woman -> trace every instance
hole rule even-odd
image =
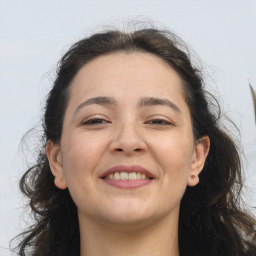
[[[19,255],[79,255],[83,256],[168,255],[177,256],[228,255],[233,256],[256,255],[256,246],[255,219],[240,209],[239,202],[242,183],[241,177],[240,158],[237,147],[228,134],[219,125],[219,109],[214,109],[204,88],[200,72],[192,64],[188,53],[182,50],[180,40],[170,32],[153,29],[143,29],[129,33],[114,31],[103,32],[77,42],[63,57],[59,63],[57,77],[47,99],[44,118],[44,144],[36,165],[30,168],[23,176],[20,183],[21,190],[30,198],[30,205],[36,221],[34,225],[28,230],[19,246]]]

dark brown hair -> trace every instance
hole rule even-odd
[[[31,209],[36,223],[22,234],[23,238],[18,247],[18,255],[49,256],[72,256],[79,256],[80,251],[79,230],[77,210],[68,190],[60,190],[54,184],[54,178],[50,170],[48,161],[44,151],[45,145],[48,140],[58,143],[61,139],[63,118],[69,99],[69,85],[81,67],[96,57],[118,51],[128,52],[145,52],[153,54],[164,60],[179,74],[183,81],[185,98],[191,113],[194,137],[196,140],[205,135],[210,136],[211,148],[203,170],[200,175],[200,183],[195,187],[187,187],[181,203],[179,222],[179,247],[181,256],[241,256],[256,255],[256,241],[255,220],[240,208],[240,194],[242,186],[240,157],[238,149],[232,139],[220,124],[220,111],[218,103],[212,104],[215,100],[206,92],[200,71],[192,65],[189,53],[180,46],[185,46],[178,37],[169,32],[150,28],[137,30],[130,33],[113,30],[95,34],[74,44],[59,62],[56,79],[47,99],[43,124],[44,132],[42,150],[38,157],[36,165],[29,168],[20,181],[20,189],[29,199]]]

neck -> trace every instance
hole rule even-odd
[[[129,224],[122,226],[118,225],[118,226],[109,225],[97,222],[87,218],[79,216],[80,228],[81,252],[81,256],[126,256],[130,255],[137,256],[179,256],[178,243],[178,220],[174,221],[170,217],[159,222],[148,225],[143,225],[139,227],[135,225],[133,226]]]

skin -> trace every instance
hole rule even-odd
[[[81,241],[81,255],[94,256],[103,255],[110,256],[117,255],[121,256],[130,255],[136,256],[167,255],[178,256],[178,221],[180,202],[187,186],[195,186],[199,181],[199,174],[203,167],[210,145],[209,137],[205,136],[194,142],[190,113],[184,98],[182,81],[177,73],[165,62],[156,56],[146,53],[115,53],[96,58],[83,66],[72,81],[70,96],[64,119],[62,137],[59,145],[48,141],[46,151],[52,172],[55,177],[55,185],[62,190],[68,188],[78,209]],[[144,167],[154,175],[155,179],[148,185],[133,189],[121,189],[108,185],[100,177],[105,170],[117,165],[138,165]],[[147,97],[155,97],[167,100],[174,104],[179,110],[169,106],[149,104],[138,107],[141,99]],[[111,97],[115,104],[82,104],[87,100],[95,97]]]

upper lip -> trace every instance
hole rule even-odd
[[[117,172],[128,172],[126,173],[134,172],[138,172],[146,175],[146,177],[154,179],[155,177],[151,172],[144,168],[140,166],[136,165],[117,165],[119,166],[115,166],[108,169],[101,174],[100,178],[103,178],[107,176],[112,173]]]

